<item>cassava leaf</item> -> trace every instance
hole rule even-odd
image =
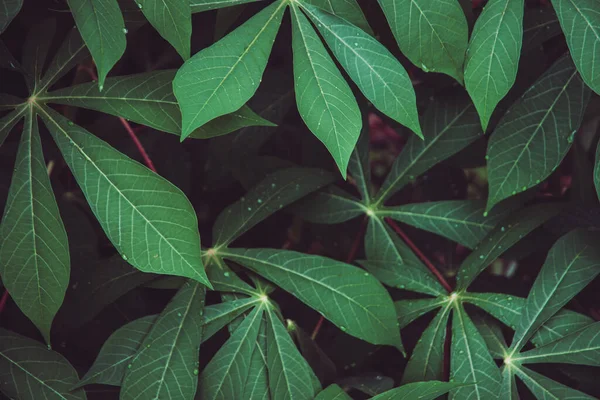
[[[198,382],[198,353],[202,335],[202,313],[204,305],[205,288],[198,283],[189,280],[181,288],[157,318],[127,367],[120,396],[123,400],[138,399],[142,393],[145,397],[170,399],[191,398],[195,395]]]
[[[444,73],[452,77],[462,84],[463,80],[463,65],[468,42],[468,27],[466,18],[460,5],[457,0],[379,0],[379,4],[383,10],[400,49],[412,63],[426,72],[439,72]]]
[[[190,0],[190,5],[192,13],[196,13],[210,10],[224,8],[253,2],[262,1],[264,0]]]
[[[208,277],[215,290],[222,292],[227,292],[250,295],[251,296],[258,294],[258,292],[243,280],[232,270],[229,267],[219,255],[210,255],[206,263],[206,268]]]
[[[363,126],[363,131],[362,131],[356,146],[351,155],[348,167],[348,172],[354,181],[354,183],[360,194],[363,203],[367,205],[370,203],[372,185],[371,180],[370,153],[370,130]]]
[[[188,137],[195,129],[220,116],[236,111],[245,104],[256,91],[263,73],[287,3],[286,1],[278,1],[261,11],[218,42],[194,55],[179,69],[173,83],[174,92],[182,112],[182,139]]]
[[[42,334],[46,342],[50,345],[50,333],[52,322],[63,301],[69,281],[70,263],[67,235],[57,205],[48,176],[39,135],[37,116],[30,106],[25,114],[25,123],[18,150],[15,168],[0,228],[0,272],[3,283],[21,310],[36,326]]]
[[[42,75],[43,70],[51,43],[56,31],[56,23],[55,19],[49,18],[33,26],[28,33],[23,46],[22,63],[23,70],[25,74],[26,81],[32,94],[36,92],[36,85]]]
[[[76,23],[77,27],[93,58],[98,71],[98,82],[99,90],[102,91],[105,79],[108,73],[122,56],[126,47],[126,29],[121,11],[116,0],[67,0]]]
[[[486,130],[491,116],[497,104],[508,92],[514,83],[516,78],[522,44],[523,28],[524,0],[491,0],[477,19],[466,54],[464,77],[465,81],[465,86],[471,97],[480,116],[482,127]]]
[[[465,385],[463,384],[452,382],[428,381],[430,382],[420,382],[410,383],[394,389],[385,392],[373,397],[371,400],[410,400],[414,399],[425,400],[433,400],[453,389],[463,386]]]
[[[306,3],[311,4],[343,19],[358,27],[373,36],[373,32],[357,0],[340,0],[336,1],[326,0],[302,0]]]
[[[418,136],[422,137],[416,105],[416,100],[411,80],[401,64],[384,46],[371,36],[341,18],[323,11],[316,7],[304,4],[303,9],[317,26],[321,34],[340,63],[368,100],[383,113],[412,130]]]
[[[504,365],[501,370],[502,377],[501,390],[501,394],[497,397],[503,400],[520,400],[515,377],[514,370],[507,365]]]
[[[535,396],[537,399],[558,399],[581,400],[593,400],[593,397],[559,383],[522,366],[517,367],[513,366],[512,368],[519,377],[527,386]]]
[[[541,45],[547,40],[560,34],[561,32],[560,24],[554,10],[550,7],[541,7],[536,9],[526,9],[524,14],[523,27],[523,43],[522,50],[524,54],[533,49]]]
[[[561,339],[572,333],[583,329],[594,323],[593,319],[585,315],[572,311],[563,308],[541,326],[531,339],[532,343],[537,346],[543,346]],[[525,303],[525,299],[523,299],[523,306]]]
[[[2,384],[2,392],[11,398],[22,400],[86,400],[86,394],[82,389],[71,391],[72,387],[78,380],[77,372],[62,355],[49,349],[44,345],[38,342],[2,328],[0,328],[0,380]]]
[[[487,152],[489,185],[488,210],[500,201],[535,186],[548,177],[560,163],[571,146],[573,137],[580,125],[590,94],[589,90],[580,78],[569,56],[563,56],[530,87],[516,103],[512,105],[499,123],[490,139]]]
[[[324,189],[308,195],[290,207],[295,214],[310,222],[322,224],[336,224],[348,221],[366,213],[368,209],[354,197],[338,187],[331,185]]]
[[[1,146],[12,129],[23,117],[23,114],[30,108],[25,105],[12,111],[1,118],[0,119],[0,146]]]
[[[346,393],[340,386],[336,384],[332,384],[322,391],[318,393],[314,400],[352,400]]]
[[[264,249],[230,249],[218,251],[225,258],[234,261],[248,268],[292,294],[305,303],[319,312],[345,332],[373,344],[385,344],[401,347],[394,306],[388,294],[374,277],[360,269],[350,265],[323,257],[303,254],[291,251]]]
[[[306,17],[300,11],[294,2],[292,9],[294,80],[296,99],[299,113],[310,130],[327,148],[333,157],[343,177],[345,178],[349,159],[359,137],[362,125],[360,110],[352,92],[325,48],[317,34]]]
[[[140,271],[188,277],[210,286],[201,262],[199,237],[196,215],[190,203],[178,188],[138,163],[128,158],[82,128],[77,126],[49,108],[41,108],[40,113],[96,216],[110,240],[122,256]],[[144,232],[144,240],[135,239],[140,232]]]
[[[270,397],[267,366],[267,319],[265,313],[263,313],[260,329],[257,337],[255,346],[248,369],[248,376],[245,384],[243,398],[250,400],[270,400]]]
[[[4,0],[0,8],[0,34],[3,33],[13,19],[19,12],[23,4],[23,0]]]
[[[202,319],[203,330],[202,339],[203,342],[207,340],[217,332],[260,301],[260,299],[256,297],[249,297],[236,300],[224,302],[218,304],[205,307]]]
[[[491,355],[496,359],[503,359],[507,354],[508,346],[506,342],[499,323],[490,317],[482,315],[477,315],[472,320],[481,336],[484,340]]]
[[[399,328],[402,329],[418,318],[427,313],[438,308],[447,302],[447,297],[443,296],[436,298],[431,298],[411,300],[401,300],[394,302],[395,305],[399,323]]]

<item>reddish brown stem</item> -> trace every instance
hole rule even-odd
[[[443,287],[450,293],[453,290],[444,277],[424,254],[420,250],[412,241],[400,227],[391,219],[386,217],[385,220],[392,228],[406,243],[412,250],[423,262],[426,266],[438,280]]]
[[[366,215],[362,220],[361,226],[355,238],[350,251],[347,256],[345,262],[350,263],[353,261],[360,246],[361,241],[364,235],[366,228],[368,219]],[[315,340],[319,332],[324,321],[324,317],[322,315],[315,326],[311,335],[312,340]]]
[[[1,298],[0,299],[0,314],[1,314],[7,302],[9,297],[9,293],[8,290],[5,289],[5,290]]]

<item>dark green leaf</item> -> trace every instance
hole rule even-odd
[[[496,359],[503,359],[507,354],[508,346],[503,335],[501,327],[497,321],[485,315],[477,315],[473,320],[473,322],[477,328],[478,331],[484,340],[491,355]]]
[[[370,155],[370,131],[364,126],[356,146],[351,155],[348,167],[348,172],[353,180],[360,194],[364,204],[369,204],[372,195],[371,191],[372,187],[371,178]]]
[[[196,13],[210,10],[217,9],[239,5],[263,0],[190,0],[190,4],[192,13]]]
[[[517,367],[513,366],[515,372],[538,399],[558,399],[581,400],[594,400],[594,397],[588,395],[559,383],[522,366]]]
[[[30,29],[23,45],[22,64],[28,86],[32,95],[36,92],[35,86],[41,77],[51,43],[56,31],[56,20],[49,18],[35,25]]]
[[[336,384],[332,384],[322,391],[318,393],[314,400],[352,400],[340,386]]]
[[[239,277],[224,261],[221,257],[210,253],[209,253],[210,250],[203,254],[209,258],[205,261],[207,274],[210,281],[216,291],[243,294],[252,296],[257,294],[257,291]]]
[[[4,31],[13,19],[19,12],[23,4],[23,0],[4,0],[0,9],[0,34]]]
[[[554,10],[550,7],[541,7],[537,8],[526,9],[524,15],[523,28],[523,52],[524,54],[541,45],[547,40],[561,33],[561,28]]]
[[[404,300],[396,301],[395,305],[399,323],[399,328],[402,329],[418,318],[427,313],[438,308],[446,303],[447,299],[445,296],[441,296],[435,299],[431,298],[412,300]]]
[[[360,7],[357,0],[339,0],[335,1],[329,0],[304,0],[305,3],[311,4],[320,8],[347,21],[363,30],[373,36],[373,32]]]
[[[202,321],[203,328],[202,341],[206,341],[217,332],[243,313],[258,303],[260,299],[256,297],[249,297],[236,300],[229,301],[206,307],[204,310]]]
[[[8,114],[1,118],[0,119],[0,147],[12,129],[16,124],[21,119],[28,108],[26,105],[24,105],[12,111]]]
[[[292,211],[297,215],[310,222],[322,224],[336,224],[344,222],[365,214],[368,209],[360,202],[348,193],[336,186],[332,185],[320,191],[310,194],[296,203],[291,207]]]
[[[267,364],[267,319],[264,312],[261,323],[253,354],[248,367],[248,376],[245,385],[243,399],[252,400],[270,400]]]
[[[48,67],[38,87],[40,92],[47,90],[50,86],[72,69],[76,65],[83,61],[83,60],[90,55],[78,30],[74,26],[69,32]]]
[[[370,400],[411,400],[415,399],[424,400],[433,400],[455,388],[464,386],[464,384],[450,382],[430,381],[428,382],[420,382],[410,383],[375,396]]]

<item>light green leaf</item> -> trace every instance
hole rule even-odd
[[[533,363],[563,363],[594,366],[600,366],[600,322],[596,322],[583,329],[550,344],[519,354],[515,357],[515,361],[526,364]]]
[[[20,121],[24,113],[29,109],[26,105],[18,108],[5,115],[4,117],[0,118],[0,147],[14,126]]]
[[[126,31],[122,14],[120,9],[116,0],[67,0],[76,23],[77,27],[93,58],[98,71],[98,84],[100,92],[103,87],[105,79],[108,73],[122,56],[126,47]]]
[[[447,302],[447,297],[441,296],[435,299],[431,298],[411,300],[402,300],[394,302],[399,322],[399,328],[402,329],[418,318],[427,313],[438,308]]]
[[[270,400],[267,364],[267,321],[266,316],[263,312],[263,316],[255,346],[248,369],[248,375],[244,390],[243,399],[252,400]]]
[[[120,387],[128,365],[136,354],[144,338],[148,333],[156,320],[157,315],[150,315],[130,322],[113,332],[103,345],[93,364],[83,378],[79,381],[75,387],[80,387],[90,384],[103,384],[116,386]]]
[[[229,249],[220,253],[223,257],[243,265],[292,294],[309,306],[317,311],[345,332],[373,344],[384,344],[402,347],[393,304],[387,292],[373,276],[356,267],[337,261],[323,257],[282,250],[260,249]]]
[[[428,108],[423,117],[423,132],[424,140],[411,136],[398,157],[397,157],[376,198],[376,205],[383,203],[392,195],[402,189],[406,184],[428,170],[434,165],[448,158],[463,149],[482,135],[481,128],[477,113],[467,96],[455,96],[444,98],[439,98]]]
[[[381,112],[412,130],[418,136],[422,137],[416,105],[416,99],[411,81],[403,66],[382,44],[360,29],[340,18],[325,12],[316,7],[303,4],[302,7],[316,25],[337,59],[368,100]]]
[[[455,0],[379,0],[379,4],[383,10],[400,49],[412,63],[426,72],[439,72],[444,73],[454,78],[462,85],[463,79],[463,65],[468,42],[468,27],[466,18],[460,4]]]
[[[598,94],[600,94],[600,64],[596,58],[597,52],[600,45],[600,14],[598,11],[598,3],[594,0],[551,0],[559,20],[567,41],[571,55],[580,74],[588,86]]]
[[[507,213],[506,209],[495,208],[484,217],[485,202],[476,200],[457,200],[455,201],[444,201],[410,204],[400,206],[384,208],[377,212],[378,216],[390,217],[397,221],[403,222],[421,229],[438,234],[472,249],[480,242]]]
[[[267,306],[267,362],[270,392],[273,399],[308,400],[312,400],[321,389],[319,382],[307,362],[298,351],[287,331],[270,306]]]
[[[568,387],[535,372],[527,368],[520,366],[519,367],[513,366],[515,372],[527,386],[535,396],[538,399],[549,399],[588,400],[594,400],[594,397]]]
[[[338,187],[331,185],[324,189],[311,194],[300,200],[290,207],[293,213],[310,222],[321,224],[336,224],[348,221],[357,217],[365,214],[368,209],[354,197]]]
[[[450,382],[430,381],[428,382],[420,382],[410,383],[394,389],[385,392],[371,398],[371,400],[411,400],[415,399],[424,400],[433,400],[458,387],[464,386],[464,384]]]
[[[206,307],[202,319],[203,330],[202,339],[203,342],[207,340],[217,332],[250,308],[258,303],[260,299],[256,297],[249,297],[236,300],[224,302]]]
[[[476,315],[473,321],[478,331],[484,340],[491,355],[496,359],[503,359],[507,354],[508,346],[505,340],[501,327],[497,321],[485,315]]]
[[[190,59],[190,45],[192,29],[191,13],[191,9],[189,0],[135,0],[144,15],[161,36],[169,42],[174,47],[184,60]]]
[[[264,219],[291,203],[331,182],[332,176],[323,170],[304,168],[287,168],[275,172],[271,174],[249,191],[237,202],[231,205],[221,212],[213,227],[213,239],[215,248],[226,246]]]
[[[218,117],[238,110],[250,99],[257,89],[266,65],[287,1],[279,1],[264,9],[219,41],[196,54],[179,69],[173,83],[174,92],[182,112],[182,140],[189,136],[195,129]]]
[[[294,79],[297,107],[302,118],[310,130],[327,148],[333,157],[343,177],[346,177],[346,171],[350,156],[356,144],[360,134],[362,125],[361,112],[351,90],[325,48],[320,39],[308,20],[299,10],[294,2],[291,7],[293,30],[292,43],[293,47]]]
[[[335,384],[331,384],[330,386],[318,393],[314,400],[353,400],[339,385]]]
[[[42,334],[46,342],[50,345],[50,333],[52,322],[63,301],[69,281],[70,265],[68,241],[48,176],[38,129],[37,117],[30,107],[25,115],[25,123],[17,155],[15,168],[0,229],[0,273],[3,283],[21,310],[36,326]]]
[[[23,4],[23,0],[4,0],[0,7],[0,34],[3,33],[13,19],[19,12]]]
[[[552,173],[560,163],[570,148],[574,135],[579,127],[591,92],[581,80],[569,56],[563,56],[532,85],[524,94],[507,112],[497,126],[488,144],[488,173],[490,190],[487,209],[491,209],[498,202],[538,184]]]
[[[404,371],[402,380],[402,384],[414,382],[427,381],[443,379],[444,351],[444,343],[446,338],[447,325],[452,303],[448,300],[447,303],[437,314],[422,334],[417,343],[413,351],[410,359]]]
[[[186,398],[192,398],[195,394],[198,382],[198,352],[202,334],[202,315],[204,304],[205,288],[196,282],[187,281],[168,304],[157,318],[153,326],[142,342],[137,352],[128,365],[124,379],[120,396],[121,400],[137,399],[142,395],[147,398],[175,399]]]
[[[196,13],[210,10],[224,8],[259,1],[264,1],[262,0],[190,0],[190,5],[192,13]]]
[[[256,347],[258,334],[262,319],[263,307],[256,307],[243,321],[224,345],[219,350],[204,369],[200,377],[198,399],[242,399],[253,353]]]
[[[494,229],[482,240],[480,245],[476,247],[462,263],[457,276],[457,289],[466,289],[485,268],[501,255],[525,236],[557,214],[563,205],[549,204],[541,204],[522,209],[510,215],[502,221],[498,223]]]
[[[82,128],[75,125],[51,109],[43,108],[40,113],[96,216],[110,240],[122,256],[134,266],[144,272],[152,272],[193,278],[209,286],[201,261],[199,236],[196,215],[189,201],[178,188],[138,163],[128,158]]]
[[[464,73],[465,85],[478,111],[484,132],[487,128],[489,120],[497,104],[508,92],[514,83],[516,78],[521,50],[523,33],[524,0],[491,0],[486,6],[483,11],[477,19],[470,41],[465,62],[465,69]]]
[[[83,390],[70,391],[78,379],[77,372],[61,354],[48,350],[46,346],[38,342],[2,328],[0,328],[0,382],[2,382],[2,392],[11,398],[22,400],[85,400],[86,396]]]
[[[538,328],[551,317],[600,273],[600,256],[597,244],[599,239],[597,234],[579,229],[566,234],[557,241],[551,249],[543,266],[534,283],[522,312],[511,347],[513,353],[520,350],[527,342]]]

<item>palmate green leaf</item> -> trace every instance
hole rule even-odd
[[[265,313],[263,313],[262,320],[257,338],[255,347],[250,362],[248,369],[248,375],[246,381],[242,398],[249,400],[270,400],[267,364],[267,319]]]
[[[420,382],[410,383],[394,389],[385,392],[371,398],[371,400],[411,400],[415,399],[424,400],[433,400],[447,393],[451,390],[465,385],[460,383],[450,382],[431,381],[427,382]]]
[[[202,340],[203,342],[207,340],[217,332],[239,316],[240,315],[261,301],[259,297],[249,297],[236,300],[224,302],[214,305],[209,306],[205,308],[202,320],[203,329]]]
[[[93,58],[98,72],[98,82],[99,90],[102,91],[105,79],[108,73],[122,56],[126,47],[126,31],[124,21],[120,9],[116,0],[67,0],[76,23],[77,27]]]
[[[213,239],[215,248],[226,246],[264,219],[291,203],[320,188],[330,183],[333,177],[324,170],[304,168],[286,168],[272,173],[249,191],[237,202],[231,205],[221,212],[213,227]]]
[[[515,372],[518,377],[522,380],[537,399],[557,399],[580,400],[592,400],[595,398],[559,383],[522,366],[515,366],[513,365],[511,369]]]
[[[371,36],[343,19],[323,11],[316,7],[301,3],[304,10],[316,25],[339,62],[367,99],[378,109],[386,115],[407,127],[419,136],[422,137],[416,105],[416,99],[411,81],[403,66],[384,46]]]
[[[30,107],[25,114],[25,123],[17,155],[15,168],[0,228],[0,273],[3,283],[21,310],[36,326],[42,334],[46,342],[50,345],[50,329],[54,318],[63,301],[69,281],[70,263],[67,237],[48,176],[38,129],[37,117]]]
[[[447,297],[441,296],[435,299],[431,298],[411,300],[401,300],[394,303],[395,305],[399,323],[399,328],[402,329],[418,318],[427,313],[438,308],[447,302]]]
[[[478,331],[484,340],[489,351],[493,358],[498,359],[503,359],[507,353],[508,347],[499,323],[490,317],[482,315],[477,315],[472,319]]]
[[[377,215],[391,218],[430,232],[438,234],[472,249],[493,229],[496,224],[506,216],[509,211],[505,209],[495,208],[484,217],[485,202],[476,200],[459,200],[457,201],[444,201],[410,204],[393,207],[387,207],[377,211]]]
[[[547,344],[561,339],[574,332],[581,330],[594,323],[593,319],[585,315],[565,309],[562,309],[553,316],[540,327],[531,339],[532,343],[537,346],[543,346]],[[523,305],[526,303],[523,300]]]
[[[495,228],[489,233],[466,259],[462,263],[457,276],[457,289],[466,289],[485,268],[501,255],[525,236],[554,216],[558,214],[562,207],[561,204],[551,204],[546,204],[531,206],[520,210],[512,214],[497,224]]]
[[[121,386],[122,381],[129,364],[138,351],[140,345],[156,321],[157,315],[152,315],[140,318],[128,323],[115,331],[111,335],[104,343],[100,351],[93,364],[85,375],[75,386],[76,388],[91,384],[103,384],[117,386]]]
[[[439,72],[444,73],[452,77],[462,84],[463,80],[463,65],[468,42],[468,27],[466,18],[462,9],[457,0],[379,0],[379,4],[383,10],[401,51],[414,64],[426,72]]]
[[[303,254],[291,251],[270,249],[229,249],[220,253],[223,257],[236,262],[248,268],[292,294],[309,306],[317,311],[345,332],[373,344],[386,344],[402,348],[393,304],[387,292],[373,276],[356,267],[337,261],[323,257]]]
[[[311,194],[300,200],[290,207],[293,213],[312,223],[327,224],[336,224],[348,221],[364,214],[369,210],[364,205],[351,195],[333,184],[324,189]]]
[[[197,399],[242,399],[249,371],[249,367],[256,345],[264,307],[260,306],[254,309],[242,322],[229,339],[219,350],[204,369],[200,377]]]
[[[491,116],[497,104],[508,92],[514,83],[516,78],[522,44],[523,28],[524,0],[492,0],[486,6],[476,22],[466,55],[464,76],[465,86],[471,97],[480,116],[482,128],[486,130]]]
[[[318,393],[314,400],[353,400],[340,386],[336,384],[332,384],[325,389]]]
[[[71,391],[72,387],[78,380],[77,372],[61,354],[48,350],[46,346],[38,342],[2,328],[0,328],[0,383],[0,389],[7,397],[23,400],[86,400],[86,393],[82,390]]]
[[[7,114],[4,117],[0,118],[0,147],[14,126],[20,121],[24,114],[28,109],[27,105],[23,105]]]
[[[414,382],[437,380],[443,379],[444,351],[444,343],[446,339],[447,324],[450,313],[452,302],[447,301],[447,303],[437,314],[422,334],[417,343],[413,351],[410,359],[404,371],[402,382],[404,384]]]
[[[521,353],[514,358],[515,361],[526,364],[533,363],[563,363],[596,366],[600,366],[600,322],[596,322],[583,329],[576,332],[559,340],[538,348]]]
[[[82,128],[77,126],[49,108],[40,108],[40,113],[96,216],[108,237],[121,255],[135,267],[142,271],[188,277],[210,286],[202,265],[200,253],[200,243],[196,215],[189,201],[178,188],[138,163],[128,158]]]
[[[452,324],[451,363],[451,379],[458,383],[475,383],[475,385],[456,389],[451,394],[450,399],[486,399],[495,398],[500,390],[501,377],[500,372],[487,348],[486,344],[460,302],[454,301],[454,310]]]
[[[181,131],[181,114],[172,90],[172,82],[176,74],[176,70],[163,70],[106,79],[103,91],[99,91],[96,83],[86,83],[61,89],[39,96],[39,100],[50,103],[62,104],[90,109],[116,116],[163,131],[179,135]],[[195,130],[189,137],[196,138],[207,138],[226,134],[243,127],[260,125],[267,126],[275,125],[257,115],[248,107],[244,105],[239,110],[216,119]]]
[[[190,0],[190,5],[192,13],[196,13],[210,10],[224,8],[249,3],[260,1],[265,1],[263,0]]]
[[[173,46],[184,60],[190,59],[190,47],[192,28],[191,13],[191,9],[189,0],[135,0],[144,15],[150,23],[159,33],[164,38]]]
[[[31,95],[36,91],[35,87],[41,76],[46,61],[47,55],[56,31],[56,23],[55,19],[49,18],[33,26],[29,31],[25,39],[23,46],[23,53],[21,58],[23,70],[27,84]]]
[[[287,3],[286,1],[278,1],[264,9],[215,44],[197,53],[179,69],[173,83],[174,92],[182,112],[182,140],[189,136],[195,129],[218,117],[238,110],[250,99],[257,89],[263,73]]]
[[[374,34],[365,16],[356,0],[302,0],[306,3],[311,4],[322,9],[347,21],[373,36]]]
[[[596,0],[551,0],[554,7],[567,41],[571,55],[580,74],[587,85],[598,94],[600,94],[600,64],[595,56],[600,45],[600,13]]]
[[[135,355],[128,364],[120,396],[121,400],[137,399],[141,396],[148,398],[159,398],[169,399],[192,398],[196,392],[198,381],[198,353],[202,335],[202,315],[204,304],[205,288],[198,283],[189,280],[181,288],[157,318],[153,326],[144,339]]]
[[[482,133],[477,113],[467,96],[459,96],[436,98],[426,111],[423,117],[423,132],[424,140],[411,136],[402,151],[396,159],[375,200],[376,205],[381,204],[415,178],[428,170],[433,166],[458,152],[480,137]]]
[[[581,229],[570,232],[559,239],[551,249],[543,266],[533,285],[522,312],[511,347],[513,353],[520,350],[527,342],[538,328],[551,317],[600,273],[600,251],[597,245],[599,238],[597,234]]]
[[[302,118],[309,129],[327,148],[333,157],[344,179],[349,160],[361,132],[362,122],[360,110],[351,90],[325,48],[320,39],[308,20],[300,11],[294,2],[291,7],[293,32],[292,38],[294,70],[294,81],[297,107]]]
[[[517,102],[509,109],[497,126],[488,144],[488,173],[490,190],[487,209],[491,209],[498,202],[538,184],[549,176],[561,162],[572,144],[573,137],[580,125],[591,92],[580,78],[569,56],[563,56],[531,86]]]
[[[19,12],[23,4],[23,0],[4,0],[0,6],[0,34],[3,33],[13,19]]]
[[[321,389],[320,383],[315,375],[306,361],[298,351],[287,331],[270,306],[266,306],[267,322],[267,366],[269,378],[268,379],[271,396],[273,399],[292,400],[312,400]]]

